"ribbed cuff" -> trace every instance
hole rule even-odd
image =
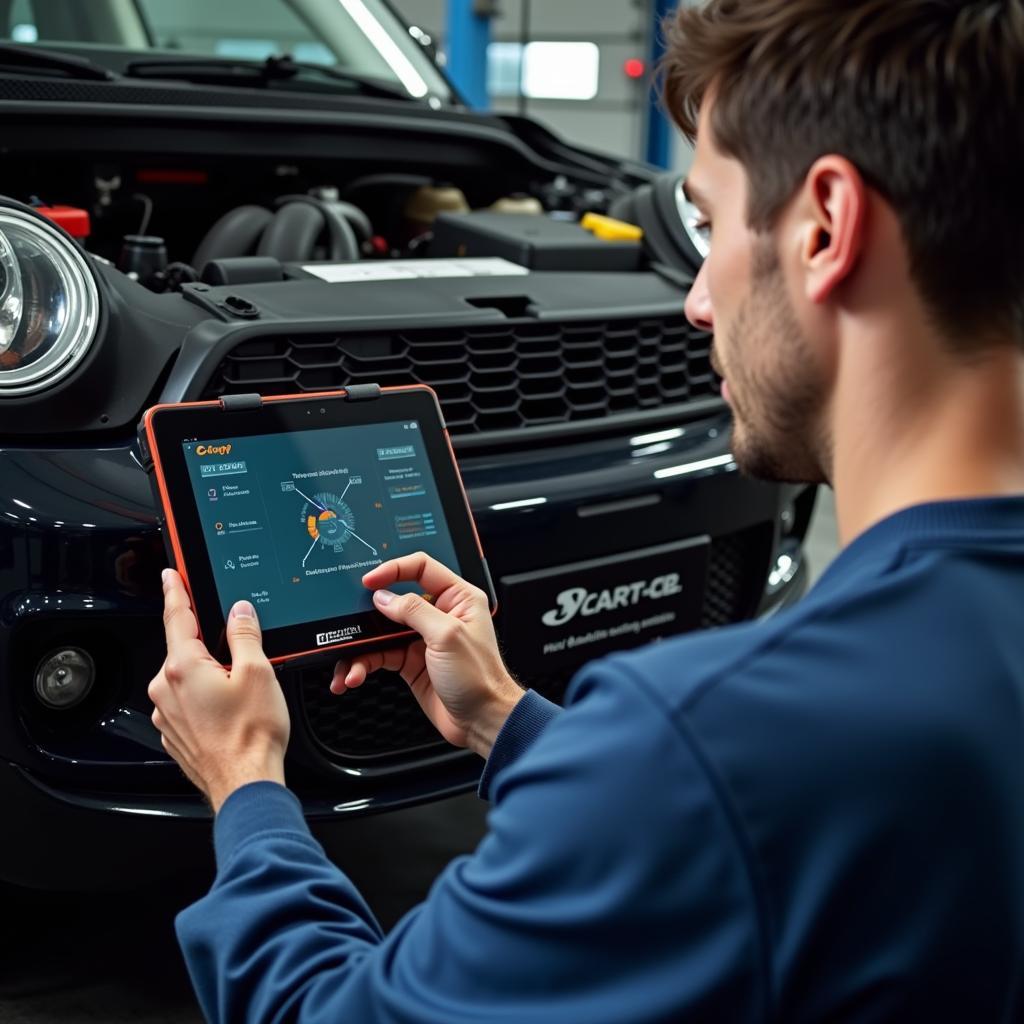
[[[311,836],[298,799],[285,787],[276,782],[258,781],[241,786],[226,799],[216,816],[214,826],[214,844],[218,868],[225,866],[233,853],[246,840],[259,832],[297,832],[307,837]]]
[[[500,771],[518,759],[535,741],[551,720],[561,712],[561,708],[532,690],[527,690],[511,713],[499,732],[485,765],[480,781],[478,792],[481,798],[488,799],[494,779]]]

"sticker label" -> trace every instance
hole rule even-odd
[[[359,635],[362,631],[361,626],[350,626],[343,628],[317,634],[317,646],[340,643]]]
[[[656,547],[628,552],[590,561],[501,578],[502,633],[509,638],[508,653],[513,671],[525,674],[545,673],[574,667],[610,651],[625,649],[696,628],[700,621],[710,549],[708,538],[700,537]]]
[[[438,278],[525,276],[529,274],[528,269],[501,258],[468,258],[464,259],[440,259],[404,260],[334,264],[311,264],[302,266],[303,270],[328,283],[349,283]]]

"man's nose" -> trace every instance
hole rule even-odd
[[[713,333],[713,315],[709,292],[706,286],[706,262],[701,267],[688,294],[685,304],[685,314],[692,325],[701,330]]]

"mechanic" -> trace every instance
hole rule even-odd
[[[168,660],[150,688],[165,746],[212,804],[218,875],[210,893],[178,917],[178,935],[204,1011],[211,1021],[471,1021],[1024,1021],[1024,225],[1020,200],[1024,0],[715,0],[672,16],[664,77],[667,107],[697,148],[687,187],[715,238],[686,306],[691,321],[711,331],[735,419],[734,456],[743,471],[777,480],[832,483],[843,550],[803,602],[772,619],[677,639],[592,663],[574,679],[564,712],[516,685],[502,666],[483,595],[423,555],[386,563],[364,577],[381,612],[424,638],[402,652],[362,656],[335,669],[334,691],[356,686],[382,664],[400,671],[443,736],[487,758],[480,793],[492,801],[490,831],[474,855],[450,864],[425,901],[385,936],[352,882],[326,859],[283,780],[289,718],[251,606],[235,605],[229,624],[234,669],[225,673],[204,651],[179,577],[165,573]],[[437,601],[388,592],[396,580],[417,580]]]

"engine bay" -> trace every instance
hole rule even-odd
[[[154,159],[126,161],[62,163],[58,171],[36,160],[6,160],[1,191],[46,213],[65,208],[75,212],[73,233],[90,253],[114,264],[154,292],[174,290],[184,281],[199,280],[209,260],[257,255],[287,261],[393,259],[429,255],[431,232],[437,215],[481,211],[547,216],[574,223],[585,212],[604,213],[622,192],[621,185],[598,188],[574,182],[564,175],[523,181],[510,191],[500,176],[482,180],[477,176],[440,176],[401,170],[346,174],[346,169],[315,162]],[[66,228],[70,213],[52,217]]]
[[[61,438],[79,430],[120,436],[153,401],[256,389],[269,393],[340,386],[369,375],[449,390],[466,430],[488,435],[580,419],[597,422],[618,411],[659,417],[711,390],[705,340],[690,340],[680,301],[703,258],[678,176],[572,149],[532,121],[439,111],[362,111],[235,111],[176,108],[154,87],[166,106],[104,105],[101,134],[99,105],[46,104],[44,121],[18,116],[0,163],[0,232],[13,231],[27,297],[35,281],[29,250],[43,237],[38,221],[58,225],[45,245],[83,277],[83,294],[95,288],[94,309],[77,350],[53,323],[44,343],[54,349],[53,370],[22,383],[43,348],[27,334],[37,330],[27,308],[8,352],[0,352],[0,439],[26,433]],[[599,388],[598,376],[622,373],[621,396]],[[466,259],[494,264],[467,270]],[[624,337],[607,339],[609,324]]]

